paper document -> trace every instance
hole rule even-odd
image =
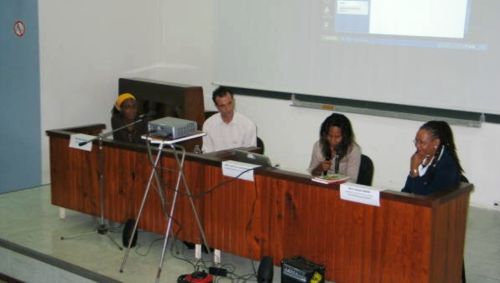
[[[227,160],[222,162],[222,172],[224,176],[236,177],[239,175],[241,175],[237,178],[250,181],[254,181],[254,171],[249,169],[253,169],[261,166],[259,165],[253,164],[240,162],[231,160]],[[242,172],[246,172],[244,173],[242,175]]]
[[[348,178],[350,177],[338,174],[329,174],[327,175],[317,176],[310,179],[313,181],[325,184],[340,183],[344,182],[350,179]]]

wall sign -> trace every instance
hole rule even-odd
[[[14,31],[14,32],[18,37],[22,37],[24,35],[25,31],[25,27],[24,22],[23,22],[19,20],[15,22],[13,27]]]

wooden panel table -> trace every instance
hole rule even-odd
[[[184,172],[211,247],[256,260],[266,255],[272,256],[276,265],[284,258],[300,255],[314,262],[326,265],[326,279],[339,283],[364,282],[460,282],[469,197],[473,185],[463,183],[458,188],[424,197],[389,191],[381,191],[380,208],[342,200],[337,185],[323,185],[309,181],[309,176],[271,168],[255,170],[255,182],[246,181],[222,176],[221,161],[229,156],[222,154],[200,155],[187,153]],[[97,133],[103,129],[103,124],[77,128],[47,131],[50,142],[52,204],[99,216],[98,155],[104,153],[105,217],[114,221],[122,222],[137,215],[151,169],[145,146],[104,140],[103,153],[98,152],[97,143],[90,152],[68,148],[70,134],[77,132]],[[187,196],[182,189],[176,206],[174,233],[179,239],[200,243],[200,237]],[[139,224],[142,229],[164,234],[167,220],[163,215],[157,192],[151,191]],[[172,198],[176,177],[176,164],[171,151],[165,149],[161,159],[162,172],[161,177],[168,200]]]

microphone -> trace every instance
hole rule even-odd
[[[338,174],[339,168],[339,164],[341,157],[341,155],[339,151],[339,146],[336,146],[335,149],[336,154],[335,157],[335,162],[334,166],[335,174]]]
[[[325,158],[326,161],[330,161],[331,159],[331,152],[329,152],[327,156]],[[328,169],[323,171],[323,176],[326,176],[328,173]]]
[[[120,127],[108,132],[99,134],[97,137],[87,141],[84,141],[77,144],[80,146],[82,146],[97,139],[101,140],[106,137],[114,133],[141,122],[146,118],[152,117],[152,116],[156,115],[156,111],[151,110],[138,116],[137,117],[133,122],[123,125]]]
[[[336,174],[338,174],[339,168],[340,155],[338,154],[336,154],[335,158],[335,162],[334,169]]]
[[[93,140],[89,140],[87,141],[83,141],[79,143],[78,142],[78,146],[82,146],[92,141]]]

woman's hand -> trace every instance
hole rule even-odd
[[[320,176],[324,174],[323,173],[329,170],[331,166],[332,162],[329,160],[325,160],[318,164],[312,172],[312,175],[316,176]]]
[[[331,160],[326,160],[321,163],[322,171],[322,172],[326,172],[327,171],[331,168],[332,162]]]
[[[415,169],[418,168],[419,165],[422,164],[423,160],[425,159],[425,155],[421,155],[417,150],[411,157],[411,165],[410,163],[411,169]]]
[[[427,165],[430,159],[429,156],[423,155],[417,151],[411,156],[410,165],[410,175],[413,177],[415,177],[419,175],[418,169],[421,164]]]

